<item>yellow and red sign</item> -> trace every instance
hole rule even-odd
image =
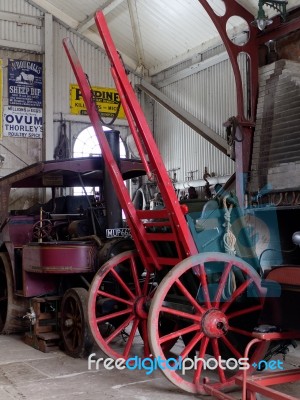
[[[118,111],[117,119],[125,119],[125,114],[123,109],[120,105],[120,97],[116,89],[99,87],[92,87],[94,98],[99,111],[102,117],[113,118]],[[78,85],[74,84],[70,84],[70,113],[74,115],[87,115],[87,112],[82,95]]]

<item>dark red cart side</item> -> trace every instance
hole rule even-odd
[[[72,310],[83,310],[88,287],[95,273],[103,262],[114,254],[135,247],[130,238],[106,238],[106,228],[113,228],[108,225],[107,214],[112,212],[110,203],[105,201],[105,190],[114,191],[111,186],[104,190],[105,169],[103,157],[99,156],[55,161],[38,162],[0,179],[0,326],[0,331],[6,333],[29,329],[28,320],[23,318],[29,308],[31,298],[35,296],[58,295],[63,298],[62,304],[68,309],[71,301]],[[62,326],[68,324],[68,333],[72,339],[65,343],[67,352],[75,357],[85,353],[85,332],[88,328],[83,313],[73,316],[82,322],[82,328],[70,333],[71,317],[64,319],[64,311],[62,308]],[[126,180],[143,175],[145,171],[141,162],[122,158],[119,162],[122,179]],[[78,196],[66,194],[66,190],[83,186],[87,187],[100,188],[102,192],[102,203],[98,204],[94,196],[85,194]],[[21,191],[17,193],[21,200],[17,204],[27,204],[27,208],[21,207],[15,209],[16,189]],[[72,293],[66,290],[75,287]],[[79,331],[77,339],[73,336]],[[42,202],[45,197],[48,201]]]

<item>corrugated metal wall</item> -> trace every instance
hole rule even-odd
[[[230,117],[236,114],[236,99],[234,78],[230,62],[229,59],[163,88],[163,93],[223,137],[225,137],[225,128],[221,125]],[[207,167],[209,172],[213,172],[217,175],[227,175],[234,172],[234,163],[225,155],[216,149],[203,138],[161,106],[156,104],[154,109],[155,137],[168,170],[180,167],[177,176],[178,181],[186,180],[189,171],[199,170],[194,175],[194,179],[201,179],[204,172],[204,167]]]
[[[10,12],[12,12],[18,14],[22,16],[26,15],[35,16],[39,16],[41,15],[41,11],[37,9],[37,8],[30,5],[26,2],[21,0],[1,0],[1,11]]]
[[[70,38],[78,55],[83,67],[89,78],[91,85],[110,88],[115,87],[110,71],[110,65],[107,56],[95,46],[84,40],[57,22],[54,22],[54,79],[55,83],[54,88],[54,113],[56,114],[55,131],[55,144],[57,140],[57,134],[59,130],[59,114],[62,113],[63,118],[70,113],[69,106],[69,85],[77,83],[68,59],[62,45],[62,40],[67,37]],[[70,141],[73,142],[76,137],[85,127],[90,126],[90,123],[84,121],[79,116],[78,121],[68,122],[68,132],[70,136]],[[127,132],[127,128],[122,125],[118,126],[118,120],[115,125],[120,131],[123,139],[125,139]],[[135,75],[130,74],[129,78],[133,86],[140,81]]]
[[[88,76],[92,86],[115,87],[109,71],[109,64],[106,56],[95,47],[86,41],[84,41],[78,36],[57,22],[54,22],[54,47],[55,51],[54,56],[54,72],[55,86],[54,111],[57,112],[69,113],[69,83],[77,83],[66,54],[63,48],[62,42],[64,38],[69,37],[71,40],[82,64],[84,70]]]
[[[31,6],[26,2],[18,0],[1,0],[1,11],[4,12],[13,13],[19,15],[20,19],[20,24],[16,24],[16,22],[3,19],[0,20],[0,36],[1,40],[13,41],[13,42],[40,46],[42,39],[42,31],[41,26],[39,27],[36,26],[28,19],[27,23],[22,23],[22,17],[28,16],[35,17],[41,17],[41,12],[36,8]],[[40,22],[42,23],[42,18]]]

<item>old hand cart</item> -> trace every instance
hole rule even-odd
[[[196,211],[189,212],[188,206],[179,202],[149,127],[110,34],[103,14],[99,11],[94,18],[111,65],[111,72],[134,139],[149,180],[156,181],[165,207],[159,209],[145,210],[135,209],[105,137],[91,87],[70,40],[65,38],[63,43],[81,91],[91,121],[96,133],[106,165],[130,230],[136,249],[118,254],[102,265],[94,277],[89,292],[88,315],[91,331],[98,345],[108,357],[118,358],[145,357],[149,360],[164,360],[162,371],[171,382],[190,393],[208,394],[207,383],[212,391],[218,391],[230,388],[242,371],[241,365],[245,348],[251,339],[254,328],[260,324],[259,318],[267,289],[262,283],[259,264],[251,247],[240,208],[234,196],[224,191]],[[265,356],[268,346],[268,341],[259,341],[247,359],[250,371]],[[187,359],[198,361],[184,371],[179,365]]]

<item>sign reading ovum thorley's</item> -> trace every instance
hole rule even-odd
[[[18,107],[8,106],[4,106],[3,115],[3,135],[12,137],[29,138],[38,139],[42,138],[43,127],[42,110],[41,108]]]

